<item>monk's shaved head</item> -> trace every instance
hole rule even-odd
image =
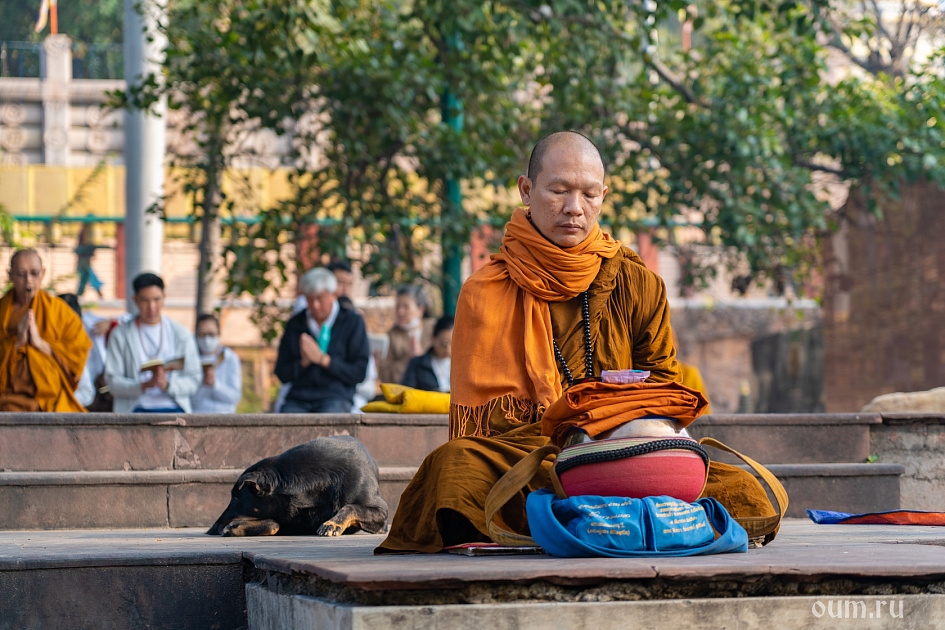
[[[11,269],[16,268],[18,262],[25,261],[26,258],[35,257],[39,262],[40,268],[43,268],[42,260],[37,250],[30,248],[25,248],[16,251],[11,257],[10,264]]]
[[[518,188],[529,219],[534,227],[544,238],[560,247],[572,247],[580,244],[595,230],[603,199],[608,190],[604,183],[605,171],[599,150],[588,138],[577,132],[565,131],[552,134],[541,139],[535,146],[530,159],[528,175],[519,176]]]
[[[560,147],[567,150],[584,152],[595,155],[603,168],[603,159],[599,149],[589,138],[576,131],[560,131],[549,134],[538,141],[531,152],[528,165],[527,177],[534,182],[543,168],[545,156],[550,149]]]

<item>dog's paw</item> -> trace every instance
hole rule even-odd
[[[327,521],[318,528],[316,533],[320,536],[324,536],[328,537],[333,536],[340,536],[344,531],[344,527],[332,521]]]
[[[225,537],[239,536],[243,536],[242,528],[235,524],[232,523],[225,526],[222,530],[221,535]]]

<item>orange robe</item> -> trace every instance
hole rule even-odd
[[[78,315],[62,300],[40,290],[33,300],[32,305],[39,333],[51,348],[52,356],[46,354],[29,344],[17,348],[17,326],[28,310],[26,306],[16,309],[14,305],[14,294],[11,289],[0,300],[0,403],[0,411],[85,412],[85,408],[76,400],[74,393],[82,373],[91,344]]]
[[[484,510],[485,496],[500,477],[530,452],[550,442],[541,432],[541,417],[546,407],[560,396],[567,383],[553,353],[552,337],[576,380],[585,377],[581,290],[588,289],[591,341],[594,349],[593,370],[636,369],[651,370],[650,382],[671,382],[679,379],[664,283],[633,253],[597,230],[580,246],[566,250],[551,249],[518,210],[507,228],[503,251],[489,264],[466,281],[460,295],[454,331],[451,386],[451,440],[428,456],[401,497],[388,537],[374,553],[438,552],[446,545],[488,539]],[[523,491],[497,514],[497,524],[510,531],[528,534]],[[552,258],[533,264],[521,273],[530,289],[517,290],[507,279],[528,263],[528,256]],[[546,461],[526,490],[549,487],[550,462]]]

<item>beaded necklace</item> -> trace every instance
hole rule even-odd
[[[584,337],[585,359],[585,377],[593,377],[593,348],[591,343],[590,332],[589,309],[587,291],[581,293],[582,301],[582,320]],[[553,338],[553,346],[556,358],[560,363],[569,386],[574,385],[574,378],[560,351],[557,342]]]

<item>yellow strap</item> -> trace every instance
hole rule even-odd
[[[533,451],[517,463],[499,479],[490,491],[486,499],[485,506],[486,520],[490,537],[494,542],[507,546],[536,546],[535,540],[530,537],[511,532],[501,527],[494,522],[495,514],[527,485],[541,468],[541,464],[548,455],[557,455],[561,450],[555,445],[545,445]]]
[[[780,481],[762,465],[754,460],[742,454],[713,438],[705,437],[699,440],[699,445],[707,445],[732,454],[748,464],[762,479],[773,493],[778,504],[778,514],[768,517],[750,517],[738,518],[735,520],[745,528],[749,538],[753,538],[770,534],[776,530],[788,507],[789,501],[787,493]]]

